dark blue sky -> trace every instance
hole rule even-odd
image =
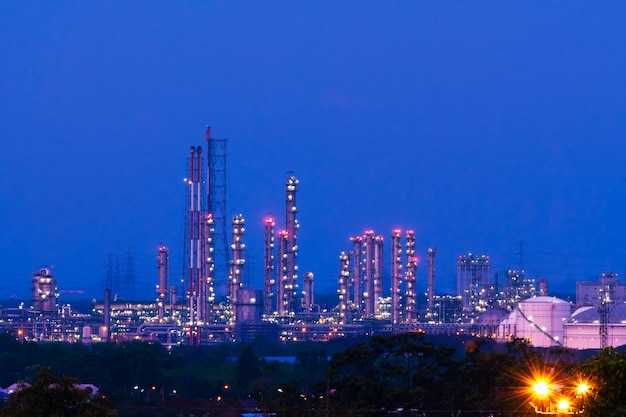
[[[170,246],[173,279],[180,279],[182,255],[185,163],[190,144],[203,145],[205,125],[211,124],[214,137],[228,137],[228,214],[242,213],[246,219],[250,279],[254,287],[261,288],[263,216],[272,211],[283,225],[285,175],[293,170],[299,178],[299,269],[316,273],[317,292],[336,290],[339,251],[350,249],[349,236],[370,228],[388,238],[394,227],[415,229],[418,253],[424,262],[429,245],[438,248],[436,292],[455,291],[456,256],[469,252],[491,255],[494,271],[518,266],[518,241],[525,241],[525,266],[531,277],[547,276],[551,290],[574,292],[574,283],[612,269],[621,275],[626,266],[625,209],[626,7],[623,2],[340,2],[126,2],[7,2],[0,2],[0,181],[2,197],[0,208],[0,297],[29,294],[31,272],[43,264],[54,264],[59,290],[83,289],[91,296],[102,296],[105,256],[134,247],[137,294],[153,298],[158,241]],[[425,288],[426,265],[423,261],[418,272],[418,288]]]

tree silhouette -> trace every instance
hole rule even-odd
[[[112,408],[109,400],[102,396],[91,397],[91,392],[87,389],[81,389],[78,385],[78,380],[68,377],[57,377],[51,374],[49,367],[43,367],[38,374],[36,382],[30,387],[22,383],[21,388],[9,395],[8,403],[0,411],[0,417],[113,417],[117,415]]]

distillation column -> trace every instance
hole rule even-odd
[[[236,310],[239,299],[239,293],[242,286],[242,271],[244,266],[245,260],[243,256],[243,250],[245,246],[242,239],[245,231],[244,227],[245,223],[244,217],[241,214],[233,216],[232,222],[232,242],[231,247],[232,251],[231,264],[229,276],[229,300],[232,314],[230,319],[234,323],[236,320],[237,314]]]
[[[347,320],[347,311],[348,297],[349,293],[348,288],[350,277],[350,269],[349,256],[346,252],[342,252],[339,258],[340,260],[340,269],[338,285],[338,294],[339,302],[338,306],[339,312],[339,320],[340,324],[346,324]]]
[[[434,290],[435,268],[435,262],[436,248],[428,248],[428,267],[427,298],[428,314],[432,317],[434,314]]]
[[[169,252],[168,248],[164,246],[160,246],[158,249],[157,262],[158,279],[157,290],[157,299],[158,321],[162,322],[165,316],[165,304],[167,303],[168,289]]]
[[[381,311],[380,310],[379,300],[381,300],[383,296],[383,272],[384,268],[383,259],[383,236],[379,235],[374,238],[374,308],[375,306],[374,314],[379,315]]]
[[[297,218],[296,197],[297,186],[299,182],[295,176],[288,176],[286,183],[286,207],[285,228],[287,232],[288,247],[287,254],[287,269],[286,273],[288,281],[285,286],[288,298],[288,304],[287,308],[289,313],[296,313],[296,308],[298,267],[296,262],[298,249],[297,242],[297,230],[299,226]]]
[[[363,243],[365,255],[364,260],[365,265],[364,270],[365,273],[363,282],[364,286],[362,296],[363,296],[364,312],[365,317],[370,318],[375,314],[374,279],[374,230],[367,230],[364,234],[364,241]]]
[[[274,311],[273,303],[275,299],[274,288],[275,283],[274,270],[274,230],[275,222],[273,218],[267,216],[264,223],[264,312],[265,316],[271,315]]]
[[[413,230],[406,230],[406,260],[407,260],[405,276],[406,284],[405,322],[414,322],[417,318],[416,293],[416,276],[418,260],[415,254],[415,235]]]
[[[391,252],[392,272],[391,283],[392,281],[391,292],[391,315],[392,323],[396,324],[400,322],[402,309],[401,303],[402,269],[402,261],[401,256],[402,252],[401,235],[401,229],[394,229],[391,236]]]
[[[279,316],[284,316],[289,314],[289,296],[287,287],[289,282],[287,272],[288,269],[287,264],[287,256],[289,242],[288,241],[288,232],[285,230],[281,230],[277,232],[278,240],[278,250],[279,280],[278,284],[277,311]]]
[[[207,323],[211,322],[212,307],[215,300],[215,295],[214,272],[215,268],[214,253],[214,237],[215,227],[212,214],[208,213],[204,215],[204,226],[203,230],[205,243],[203,248],[205,265],[205,278],[202,283],[201,292],[201,318],[202,322]]]
[[[313,272],[308,272],[303,275],[302,305],[303,311],[307,312],[311,312],[313,308],[314,304],[314,276]]]
[[[357,317],[360,317],[363,311],[363,288],[362,284],[363,280],[363,268],[362,264],[363,246],[363,236],[354,236],[350,238],[354,246],[352,254],[353,259],[352,274],[353,300],[354,306],[356,310]],[[349,298],[349,287],[346,297]],[[345,302],[349,302],[348,298]]]

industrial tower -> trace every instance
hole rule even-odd
[[[427,303],[428,313],[431,317],[435,315],[434,306],[434,290],[435,268],[435,262],[436,248],[428,248],[428,262],[427,295]]]
[[[391,292],[391,315],[392,323],[396,324],[401,321],[402,309],[402,258],[401,229],[394,229],[391,236],[391,252],[392,272],[391,283],[392,281]]]
[[[338,306],[339,314],[339,322],[342,324],[346,324],[348,319],[347,314],[347,308],[349,295],[350,265],[349,256],[346,252],[342,252],[339,258],[340,260],[340,268],[338,286],[338,292],[339,302]]]
[[[313,272],[306,272],[303,276],[302,306],[303,312],[309,312],[313,311],[314,301],[314,276]]]
[[[279,316],[285,316],[289,314],[289,306],[293,291],[287,271],[288,271],[288,248],[289,242],[287,230],[279,230],[277,234],[278,244],[278,268],[279,272],[278,285],[277,312]]]
[[[351,238],[355,245],[354,255],[355,259],[354,271],[362,268],[364,273],[362,276],[362,283],[359,278],[354,280],[354,292],[355,304],[361,316],[372,318],[380,313],[380,307],[378,303],[382,296],[383,258],[383,237],[375,234],[373,230],[365,230],[362,241],[356,238]],[[363,255],[357,254],[357,249],[363,247]],[[357,258],[362,256],[361,268],[357,262]],[[354,273],[355,279],[359,275]]]
[[[168,248],[164,246],[160,246],[158,249],[157,260],[158,282],[156,289],[157,291],[157,307],[158,321],[163,322],[165,315],[165,307],[168,297],[168,289],[169,259],[169,252]]]
[[[188,162],[187,193],[187,199],[185,239],[184,255],[188,265],[183,269],[183,285],[187,284],[188,311],[188,322],[190,329],[189,345],[198,345],[200,340],[199,326],[205,318],[201,316],[202,307],[201,288],[205,280],[204,240],[202,236],[203,227],[201,221],[204,211],[204,187],[205,179],[203,170],[202,147],[191,146]]]
[[[379,315],[381,311],[380,310],[380,306],[378,301],[382,299],[383,295],[383,269],[383,236],[379,235],[374,238],[374,308],[373,315]]]
[[[287,244],[285,271],[285,275],[286,279],[283,283],[285,287],[286,305],[286,313],[291,314],[296,313],[297,300],[298,276],[297,255],[298,251],[297,240],[297,231],[299,227],[297,216],[296,198],[297,186],[299,182],[295,176],[291,175],[286,179],[286,202],[285,225]]]
[[[416,321],[417,317],[416,292],[416,276],[418,263],[418,259],[415,253],[415,234],[413,230],[406,230],[406,264],[405,279],[406,283],[405,306],[405,322],[411,322]]]
[[[276,299],[274,291],[275,291],[275,277],[274,272],[275,268],[274,263],[274,230],[275,222],[272,217],[266,217],[264,223],[264,312],[265,316],[271,315],[274,311],[274,303]]]
[[[203,254],[203,258],[206,262],[205,267],[205,278],[202,284],[201,291],[201,299],[205,301],[201,305],[201,314],[205,322],[212,322],[212,307],[215,301],[215,284],[214,273],[215,269],[214,254],[214,237],[215,227],[212,214],[205,212],[203,226],[204,239]]]
[[[353,295],[352,300],[357,313],[356,312],[357,317],[360,317],[363,311],[363,290],[362,286],[363,278],[363,267],[362,263],[363,247],[363,236],[354,236],[349,239],[353,242],[353,250],[351,254],[353,267],[352,270],[352,287]],[[350,288],[349,283],[346,283],[347,297],[346,302],[349,302],[350,294]]]
[[[362,295],[364,306],[364,315],[369,318],[373,316],[375,312],[375,308],[374,285],[374,240],[375,236],[373,230],[366,230],[364,236],[364,244],[363,242],[365,257],[364,258],[365,265],[364,269],[365,273],[363,281],[364,286]]]
[[[45,317],[49,317],[57,315],[58,309],[58,299],[59,295],[57,289],[56,280],[52,273],[50,268],[45,267],[37,271],[33,272],[31,282],[32,286],[31,291],[32,298],[31,298],[33,309],[39,312]]]
[[[462,307],[464,312],[477,312],[480,302],[480,293],[482,286],[489,284],[490,266],[489,256],[484,255],[476,257],[471,252],[466,255],[458,256],[457,269],[457,295],[461,296],[462,300]]]
[[[211,137],[210,126],[206,127],[205,137],[207,144],[207,165],[208,169],[207,182],[207,211],[212,217],[214,230],[213,241],[213,259],[214,268],[213,273],[214,285],[221,287],[226,284],[228,276],[230,263],[229,243],[227,236],[227,206],[226,202],[227,190],[227,139],[218,139]]]
[[[600,349],[604,349],[609,345],[608,340],[609,339],[608,334],[609,316],[612,308],[615,303],[614,298],[615,285],[618,279],[616,274],[610,273],[602,274],[600,281],[600,287],[598,297],[598,310],[600,318],[599,334],[600,338]]]
[[[234,323],[237,317],[237,305],[239,301],[239,293],[242,287],[243,269],[245,263],[245,259],[243,253],[245,246],[243,242],[243,235],[245,231],[245,221],[242,215],[234,215],[232,221],[232,258],[229,273],[229,302],[231,309],[231,321]]]

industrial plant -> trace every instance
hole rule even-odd
[[[311,340],[324,341],[339,337],[408,332],[467,334],[506,341],[515,338],[527,339],[535,346],[560,346],[583,349],[626,344],[626,287],[613,272],[602,274],[598,282],[581,282],[577,284],[576,304],[549,296],[546,278],[531,280],[523,269],[492,273],[489,255],[469,253],[458,256],[456,294],[436,295],[435,290],[437,249],[426,248],[426,293],[416,291],[419,262],[414,229],[394,229],[383,234],[367,229],[346,239],[345,250],[337,254],[337,305],[322,307],[316,302],[315,271],[300,272],[298,264],[298,234],[299,230],[297,198],[299,179],[292,173],[285,177],[284,225],[277,228],[277,219],[269,215],[256,225],[263,228],[263,280],[261,289],[251,288],[242,280],[247,267],[246,221],[243,214],[228,215],[226,204],[226,139],[214,139],[208,127],[205,134],[206,146],[190,146],[185,184],[184,272],[181,282],[170,282],[169,246],[160,245],[156,251],[154,300],[150,302],[112,300],[110,288],[103,288],[103,299],[88,313],[77,313],[68,305],[60,305],[55,278],[50,268],[41,268],[31,275],[31,305],[0,310],[1,326],[24,340],[81,342],[87,344],[102,341],[118,342],[128,340],[157,341],[167,346],[183,344],[200,345],[227,342],[247,342],[259,336],[285,343]],[[215,288],[226,288],[226,296],[220,296]]]

